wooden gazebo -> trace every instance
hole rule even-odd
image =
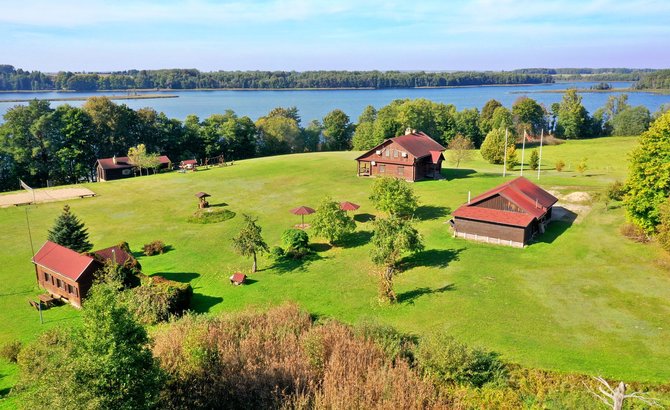
[[[199,208],[207,208],[209,207],[209,203],[206,200],[206,198],[211,196],[211,195],[204,192],[198,192],[198,193],[194,195],[199,199]]]

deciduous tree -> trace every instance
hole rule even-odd
[[[269,251],[269,247],[261,235],[262,228],[256,224],[257,219],[245,214],[244,219],[245,223],[242,229],[237,236],[232,239],[234,250],[239,254],[246,257],[250,256],[253,258],[252,273],[257,271],[257,254],[261,254]]]
[[[373,263],[377,265],[380,269],[380,298],[388,301],[392,303],[397,300],[393,287],[393,278],[397,264],[401,256],[406,253],[413,253],[423,250],[423,245],[421,236],[418,232],[412,225],[410,220],[402,219],[392,215],[387,218],[378,218],[373,222],[374,230],[372,241],[371,259]]]
[[[448,147],[448,156],[451,162],[458,168],[461,162],[471,160],[474,154],[474,146],[471,140],[464,136],[459,134],[453,139],[449,142]]]
[[[333,201],[331,197],[325,197],[317,209],[312,219],[311,227],[316,235],[326,238],[331,245],[343,238],[343,236],[354,231],[356,227],[354,220],[347,215],[346,211],[342,210],[337,202]]]
[[[325,141],[325,145],[326,149],[336,151],[347,150],[351,148],[351,140],[354,129],[348,116],[342,111],[338,109],[335,109],[327,114],[323,119],[323,133]]]
[[[369,198],[377,209],[392,215],[402,217],[407,217],[411,216],[418,206],[418,199],[409,183],[405,180],[388,177],[376,178],[372,188],[372,192]]]
[[[482,145],[480,150],[482,157],[490,163],[495,164],[503,164],[505,156],[505,150],[514,147],[514,137],[508,131],[507,140],[507,145],[505,145],[506,135],[506,130],[502,128],[497,128],[488,133]]]

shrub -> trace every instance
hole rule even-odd
[[[10,342],[4,343],[0,349],[0,357],[5,359],[11,363],[17,363],[18,356],[21,351],[22,347],[22,343],[18,341],[12,341]]]
[[[147,256],[152,256],[158,254],[163,254],[166,250],[166,246],[163,241],[157,240],[156,241],[152,241],[152,242],[143,246],[143,253]]]
[[[578,173],[583,175],[584,173],[588,167],[587,162],[587,158],[584,158],[577,164],[576,169],[576,170]]]
[[[236,215],[236,213],[227,209],[223,208],[202,208],[204,209],[199,209],[192,215],[187,219],[188,222],[193,223],[205,224],[222,222],[226,220],[231,219]]]
[[[565,166],[565,162],[562,160],[558,160],[555,164],[555,168],[558,172],[562,172]]]
[[[487,383],[504,381],[506,377],[506,368],[504,364],[496,353],[477,348],[471,348],[444,333],[425,337],[420,341],[416,356],[419,367],[427,374],[446,384],[469,384],[479,388]]]
[[[658,232],[657,239],[662,248],[669,252],[670,252],[670,198],[659,207],[659,219],[660,223],[657,227]]]
[[[517,166],[519,162],[517,158],[516,150],[514,146],[510,146],[507,150],[507,156],[506,169],[510,171],[514,170],[515,166]]]
[[[620,227],[620,233],[627,238],[632,240],[636,242],[645,243],[649,241],[649,238],[643,229],[633,223],[626,223]]]
[[[283,248],[279,246],[276,246],[272,247],[269,253],[271,258],[275,260],[279,260],[285,256],[285,252]]]
[[[530,155],[529,164],[529,165],[532,170],[537,170],[539,167],[539,155],[537,150],[532,150]]]
[[[308,234],[304,230],[291,228],[284,231],[281,237],[282,242],[287,252],[298,249],[308,248],[309,242],[309,238]]]
[[[625,194],[625,186],[621,181],[617,180],[611,184],[606,188],[606,194],[609,199],[615,201],[622,201]]]
[[[156,275],[150,277],[143,275],[142,281],[142,285],[122,293],[129,308],[142,323],[147,324],[154,324],[166,320],[172,315],[179,315],[189,308],[193,292],[190,284],[173,281],[163,278],[162,276]]]

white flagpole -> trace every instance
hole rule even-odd
[[[524,132],[522,146],[522,151],[521,164],[520,175],[523,176],[523,172],[525,153],[525,144],[527,133],[526,135],[526,131],[524,128]]]
[[[537,178],[539,181],[540,177],[541,168],[542,156],[543,136],[543,130],[542,128],[541,136],[541,140],[539,153],[538,166],[538,171]]]
[[[508,132],[508,129],[506,128],[505,132],[505,136],[504,155],[504,160],[503,177],[507,176],[506,175],[507,154]]]

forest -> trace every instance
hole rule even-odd
[[[584,108],[577,90],[567,90],[561,103],[546,107],[525,96],[519,97],[510,110],[495,100],[491,100],[481,109],[465,109],[458,111],[454,105],[434,102],[426,99],[396,100],[378,110],[368,105],[355,124],[343,110],[334,109],[322,119],[302,125],[299,111],[294,107],[277,107],[255,121],[246,116],[240,117],[230,110],[201,119],[191,114],[183,121],[171,118],[151,108],[134,110],[123,104],[117,104],[105,97],[92,97],[81,107],[63,105],[53,109],[47,101],[32,100],[28,105],[18,105],[8,110],[0,127],[0,192],[18,189],[19,178],[34,187],[40,187],[94,181],[96,159],[117,156],[126,156],[130,148],[144,143],[148,152],[166,155],[177,165],[181,160],[196,159],[202,163],[222,155],[228,161],[264,156],[317,151],[368,150],[387,139],[402,134],[407,127],[422,130],[446,147],[459,134],[472,143],[473,148],[480,148],[490,131],[507,128],[517,140],[525,133],[538,136],[543,130],[560,138],[577,139],[616,135],[637,135],[648,129],[652,114],[643,106],[629,106],[626,95],[612,96],[602,108],[591,114]]]

